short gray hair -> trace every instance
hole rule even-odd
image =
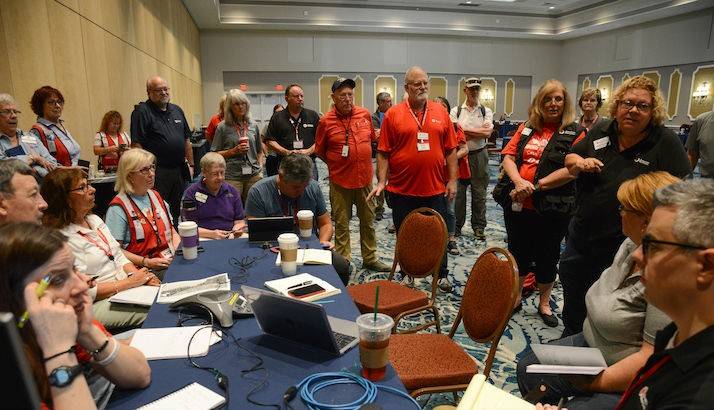
[[[387,92],[381,92],[376,95],[376,102],[379,103],[385,99],[392,96]]]
[[[16,105],[16,101],[15,100],[10,94],[6,93],[0,93],[0,105]]]
[[[200,167],[202,172],[207,171],[213,166],[217,166],[221,167],[225,169],[226,167],[226,162],[223,156],[215,152],[209,152],[202,157],[200,161]]]
[[[233,114],[232,109],[233,104],[240,103],[246,103],[246,109],[245,120],[250,122],[250,102],[245,93],[238,89],[230,89],[226,94],[226,100],[224,106],[224,120],[226,124],[231,126],[236,125],[236,119]]]
[[[684,181],[661,188],[654,193],[654,207],[676,207],[676,215],[673,229],[673,233],[677,240],[689,244],[708,247],[714,247],[714,180],[702,178]]]
[[[308,156],[301,154],[291,154],[282,158],[279,168],[279,173],[282,179],[287,182],[298,183],[303,183],[308,182],[312,178],[313,164],[312,160]]]
[[[29,165],[22,161],[17,159],[6,159],[4,160],[0,160],[0,194],[10,195],[14,195],[14,188],[12,185],[11,181],[15,174],[35,176],[33,170]],[[0,104],[2,103],[0,99]]]

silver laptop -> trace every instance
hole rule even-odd
[[[360,342],[356,322],[337,318],[327,315],[322,305],[291,298],[267,291],[243,285],[241,289],[244,296],[251,304],[251,308],[263,333],[298,343],[310,348],[325,351],[335,355],[341,355]]]

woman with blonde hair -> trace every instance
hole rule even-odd
[[[679,179],[666,172],[659,171],[643,174],[622,183],[617,192],[620,209],[622,233],[627,237],[621,244],[611,264],[590,288],[585,297],[588,312],[582,332],[557,340],[553,344],[564,346],[591,347],[601,350],[608,367],[596,376],[584,376],[577,379],[553,375],[526,373],[527,365],[540,363],[531,350],[518,361],[517,375],[519,387],[523,395],[545,383],[549,387],[542,401],[548,403],[557,403],[561,397],[575,396],[568,404],[569,409],[590,409],[613,408],[628,385],[653,352],[655,334],[672,321],[665,314],[647,302],[644,295],[645,287],[641,280],[642,272],[633,259],[633,254],[640,244],[653,211],[653,195],[658,189],[676,183]]]
[[[521,280],[532,270],[535,274],[540,296],[538,312],[545,324],[552,327],[557,326],[558,321],[550,306],[550,296],[555,278],[560,248],[572,212],[575,193],[573,178],[564,166],[564,158],[576,137],[576,127],[572,101],[563,84],[556,80],[548,80],[539,89],[528,110],[529,118],[518,129],[509,143],[502,151],[504,157],[502,165],[505,175],[499,183],[503,188],[500,203],[503,207],[508,240],[508,248],[516,259]],[[521,310],[520,298],[514,310]]]
[[[123,120],[121,114],[117,111],[108,111],[103,118],[99,130],[95,136],[93,147],[94,154],[99,157],[99,168],[107,172],[112,172],[116,170],[120,156],[131,144],[131,139],[127,133],[122,130],[123,126]]]
[[[224,108],[224,120],[218,126],[212,143],[211,150],[216,152],[226,159],[226,181],[237,189],[241,196],[243,203],[245,203],[250,187],[262,177],[263,150],[259,128],[250,115],[250,103],[246,95],[238,89],[231,89],[226,94],[226,100]]]
[[[608,111],[612,121],[605,127],[596,127],[580,135],[571,152],[566,157],[565,162],[570,174],[577,178],[576,211],[571,221],[565,248],[560,258],[559,273],[564,295],[563,319],[565,326],[564,335],[579,333],[586,315],[585,296],[588,289],[611,262],[624,238],[618,210],[617,190],[621,183],[638,175],[661,170],[681,178],[690,173],[690,165],[684,147],[674,132],[665,127],[666,112],[662,95],[656,84],[649,77],[635,76],[623,82],[611,95]]]
[[[125,256],[137,266],[161,271],[166,269],[173,259],[174,252],[180,242],[180,238],[174,228],[169,206],[157,191],[153,189],[156,169],[155,156],[149,152],[140,148],[129,149],[121,158],[117,171],[115,189],[118,193],[111,202],[106,216],[106,223],[112,235],[123,246]]]

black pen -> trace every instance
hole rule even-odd
[[[313,282],[310,280],[302,283],[296,284],[289,287],[286,289],[288,290],[311,284]]]

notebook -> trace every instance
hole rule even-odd
[[[601,351],[596,348],[583,347],[563,346],[547,344],[532,344],[531,347],[541,363],[530,365],[526,368],[527,373],[560,374],[569,374],[596,375],[603,371],[607,366]]]
[[[333,317],[327,315],[322,305],[310,303],[243,285],[241,289],[243,294],[250,303],[260,329],[267,335],[284,339],[300,344],[309,349],[324,351],[337,356],[342,354],[359,343],[357,327],[356,322]]]
[[[327,250],[319,249],[298,249],[296,261],[297,265],[332,265],[332,255],[331,251]],[[276,258],[275,266],[280,266],[281,258],[280,252]]]
[[[225,398],[197,382],[194,382],[138,409],[139,410],[208,410],[215,409],[225,403]]]
[[[335,295],[341,293],[340,289],[336,288],[327,282],[308,273],[301,273],[299,274],[265,282],[265,286],[269,289],[283,296],[298,299],[305,301],[314,301]],[[300,293],[300,289],[318,286],[325,290],[308,294]]]
[[[151,306],[155,299],[160,288],[156,286],[139,286],[137,287],[125,290],[114,295],[108,299],[110,303],[130,304],[144,306]]]
[[[481,374],[476,374],[472,379],[459,404],[456,410],[531,410],[536,407],[524,400],[498,388],[487,382],[485,376]]]
[[[210,346],[215,340],[211,326],[202,325],[204,326],[195,326],[164,328],[159,328],[137,329],[131,341],[131,346],[142,352],[148,360],[187,358],[189,342],[191,340],[190,357],[206,356]]]

